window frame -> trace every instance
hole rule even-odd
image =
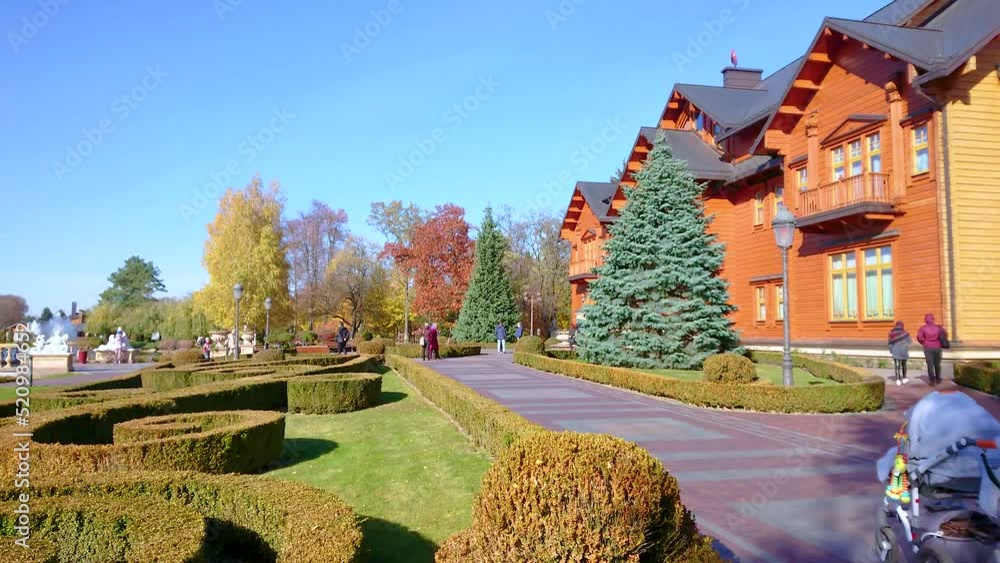
[[[831,180],[835,182],[847,177],[846,176],[846,154],[844,145],[842,144],[830,148],[831,176]],[[839,152],[840,157],[840,161],[838,166],[836,156]],[[837,177],[837,172],[838,168],[841,172],[841,176]]]
[[[763,226],[766,219],[765,216],[765,194],[763,190],[759,190],[754,194],[753,225],[757,227]]]
[[[827,266],[828,270],[827,281],[827,301],[829,305],[829,322],[856,322],[860,320],[858,306],[859,291],[857,249],[853,249],[828,254]],[[844,306],[844,318],[837,318],[834,302],[834,279],[837,274],[843,276],[843,284],[842,295]],[[855,293],[853,317],[851,313],[851,303],[848,279],[853,272],[854,277]],[[834,259],[837,255],[843,257],[843,266],[839,269],[834,269]],[[854,267],[848,266],[852,255],[854,259]]]
[[[846,149],[845,154],[847,158],[847,165],[846,172],[850,172],[847,178],[865,174],[865,157],[864,136],[847,141],[845,144]],[[855,174],[853,169],[856,164],[860,166],[860,172]],[[854,146],[858,146],[858,152],[856,158],[852,150]]]
[[[912,160],[911,175],[915,176],[923,174],[929,173],[931,168],[930,141],[930,126],[929,122],[912,125],[910,138],[911,146],[911,156]],[[926,151],[927,155],[927,168],[923,170],[918,170],[918,155],[920,151]],[[925,139],[922,143],[918,143],[917,138],[917,132],[921,130],[926,130]]]
[[[808,169],[805,165],[802,168],[796,169],[796,183],[799,193],[801,193],[808,190]]]
[[[890,243],[876,246],[869,246],[858,250],[861,260],[862,279],[864,283],[859,284],[862,290],[861,295],[862,301],[865,305],[864,310],[864,321],[894,321],[896,293],[896,270],[895,266],[896,258],[894,245]],[[867,305],[868,298],[867,277],[869,271],[875,271],[877,280],[876,295],[878,314],[870,316]],[[891,276],[892,292],[892,307],[887,315],[883,300],[884,294],[884,270],[888,270]],[[866,254],[870,251],[876,251],[876,264],[872,266],[867,265]],[[889,249],[889,263],[883,263],[883,249]]]
[[[777,283],[772,286],[775,288],[775,319],[776,323],[780,323],[784,321],[784,311],[783,306],[784,302],[783,285],[782,283]]]
[[[863,136],[864,143],[866,170],[867,172],[876,173],[883,173],[884,165],[883,167],[884,162],[882,158],[882,141],[881,130],[878,130]],[[879,156],[879,170],[875,171],[872,166],[872,157]],[[878,148],[874,150],[872,148],[871,140],[878,137]]]
[[[778,211],[778,204],[784,201],[784,185],[777,185],[772,188],[773,208],[773,216],[776,216]]]
[[[765,323],[767,320],[767,285],[762,284],[754,286],[754,294],[755,312],[754,319],[756,323]]]

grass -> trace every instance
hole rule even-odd
[[[16,396],[16,386],[12,385],[2,385],[0,388],[0,401],[5,401],[14,399]],[[50,376],[46,376],[44,380],[59,379],[80,375],[80,373],[68,373],[58,374]],[[52,390],[58,390],[60,386],[35,386],[31,389],[35,391],[43,389],[47,391]],[[13,383],[13,379],[0,381],[0,383]]]
[[[394,371],[383,374],[383,405],[371,409],[336,415],[288,415],[286,422],[286,442],[299,456],[299,463],[268,473],[273,477],[300,481],[336,493],[367,519],[363,525],[366,561],[381,563],[433,563],[436,547],[447,537],[471,524],[473,499],[480,487],[481,478],[490,464],[488,457],[480,452],[444,417],[411,390]]]
[[[769,384],[782,385],[782,371],[781,366],[764,364],[756,364],[758,379],[757,383],[765,385]],[[800,368],[793,368],[793,381],[795,385],[838,385],[838,382],[823,378],[819,378]],[[696,370],[641,370],[654,374],[672,378],[693,381],[704,381],[704,373]]]

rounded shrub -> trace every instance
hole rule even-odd
[[[204,356],[200,350],[192,349],[182,349],[172,353],[169,360],[175,365],[187,365],[200,363],[204,361]]]
[[[380,400],[382,379],[381,375],[360,373],[356,374],[346,373],[326,375],[310,375],[289,379],[287,384],[288,408],[290,412],[313,414],[329,414],[354,411],[372,407],[378,405]]]
[[[270,348],[268,349],[260,350],[251,356],[251,362],[256,363],[260,363],[282,361],[285,359],[285,354],[283,350]]]
[[[116,561],[169,561],[184,562],[204,561],[202,547],[205,525],[204,516],[190,508],[170,503],[158,498],[145,499],[142,504],[122,498],[75,497],[69,496],[32,506],[30,549],[14,547],[16,521],[14,511],[22,504],[16,499],[0,503],[0,541],[21,553],[13,560],[26,563],[47,563],[53,561],[92,563]]]
[[[36,535],[44,524],[34,517],[51,508],[80,501],[80,512],[89,515],[89,507],[96,507],[94,518],[106,518],[111,525],[97,524],[92,531],[101,534],[125,534],[132,540],[130,518],[134,518],[146,536],[133,538],[137,544],[150,544],[161,549],[156,552],[144,552],[132,557],[48,557],[38,561],[70,561],[82,563],[103,563],[107,561],[277,561],[285,563],[354,563],[359,560],[362,537],[359,520],[351,508],[333,494],[302,484],[265,477],[240,475],[208,475],[195,472],[143,472],[128,474],[101,474],[45,480],[32,478],[32,550],[22,550],[26,553],[36,551]],[[0,484],[0,540],[6,544],[13,529],[7,525],[13,515],[13,508],[7,510],[23,491],[11,483]],[[93,539],[80,534],[64,547],[56,538],[50,541],[69,555],[83,551]],[[203,553],[183,551],[190,545],[202,547]],[[111,503],[123,502],[121,512]],[[197,542],[190,542],[191,533],[197,534]],[[81,523],[69,521],[70,530]]]
[[[385,342],[379,339],[373,340],[363,341],[356,343],[356,346],[358,353],[366,355],[385,355],[386,346]]]
[[[514,442],[496,461],[483,478],[481,491],[475,502],[472,528],[446,544],[449,551],[464,554],[448,561],[633,561],[677,562],[720,561],[718,554],[706,547],[709,540],[699,534],[691,515],[681,502],[678,484],[650,454],[635,444],[606,435],[543,432]]]
[[[757,379],[756,367],[750,358],[730,353],[711,355],[704,361],[703,368],[704,377],[706,381],[722,383],[751,383]]]
[[[517,341],[516,348],[517,352],[523,352],[535,354],[542,354],[544,351],[544,341],[539,336],[526,336]]]
[[[373,340],[374,336],[371,332],[363,332],[360,337],[360,341],[368,341]]]

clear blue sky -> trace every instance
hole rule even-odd
[[[0,183],[5,207],[0,222],[0,293],[23,294],[34,314],[45,307],[93,306],[109,275],[131,254],[151,260],[161,269],[169,295],[184,295],[208,281],[200,257],[221,190],[211,187],[213,173],[226,186],[244,186],[255,172],[283,183],[290,215],[317,199],[347,211],[353,232],[374,236],[365,222],[372,201],[400,199],[426,207],[452,200],[466,208],[470,222],[477,223],[487,203],[562,213],[575,180],[606,180],[625,157],[639,126],[654,125],[673,82],[719,84],[734,47],[741,66],[763,68],[768,75],[803,53],[824,15],[861,19],[883,5],[881,0],[844,0],[832,9],[820,2],[744,0],[663,1],[523,0],[481,2],[201,0],[157,1],[17,0],[5,3],[0,19],[6,39],[0,50],[4,135],[0,136]],[[410,171],[399,165],[421,142],[432,153]],[[703,48],[684,66],[676,61],[702,33]],[[606,148],[584,155],[580,147],[604,143]],[[239,171],[227,181],[227,165]],[[88,154],[67,154],[70,146]],[[383,11],[380,25],[371,12]]]

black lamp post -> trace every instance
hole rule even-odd
[[[264,306],[266,314],[265,335],[264,339],[265,343],[264,348],[268,350],[269,344],[269,340],[268,342],[269,334],[269,312],[272,305],[272,301],[269,297],[264,300]]]
[[[782,285],[783,301],[782,305],[783,343],[782,375],[784,386],[789,387],[794,386],[793,375],[793,365],[790,352],[790,325],[789,302],[788,265],[788,252],[793,244],[796,224],[795,216],[785,207],[783,203],[779,203],[777,212],[772,222],[776,243],[782,253],[783,268],[782,273]]]
[[[234,356],[234,360],[238,360],[240,355],[239,313],[240,302],[243,292],[243,287],[240,283],[236,283],[233,288],[233,294],[235,302],[235,318],[234,333],[235,337]]]

